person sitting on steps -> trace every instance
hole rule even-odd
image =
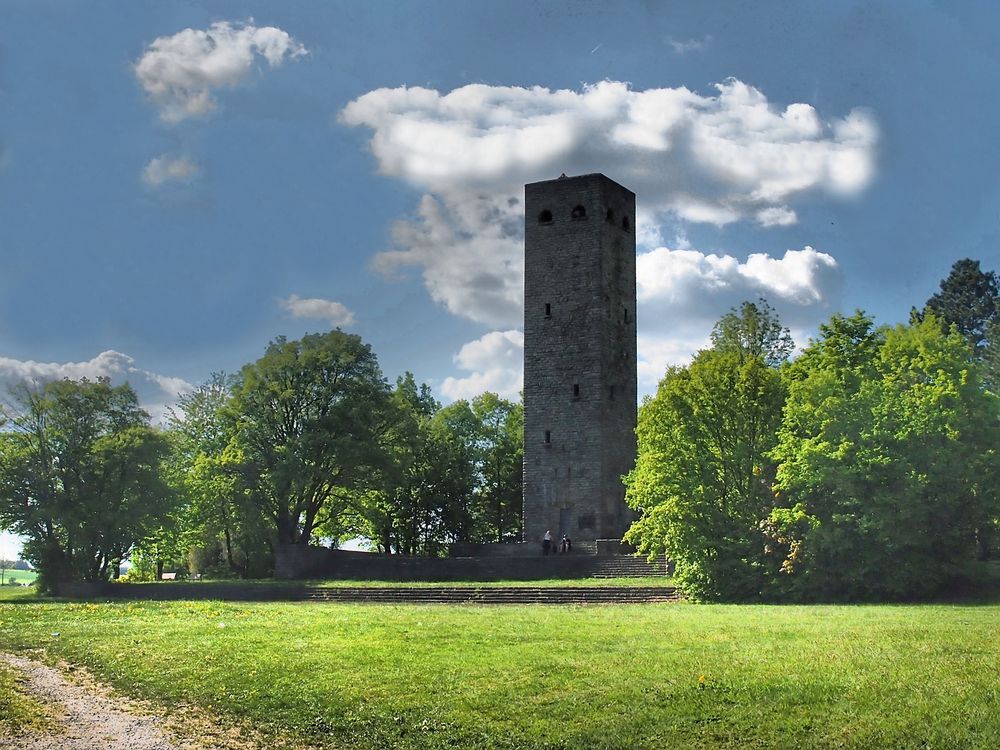
[[[551,530],[547,530],[543,537],[543,542],[542,546],[543,552],[543,556],[547,556],[552,548],[552,534]]]

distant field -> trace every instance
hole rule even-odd
[[[84,665],[125,693],[147,698],[175,713],[187,705],[198,705],[224,725],[248,724],[264,733],[267,746],[304,743],[326,748],[617,748],[987,748],[1000,746],[1000,606],[701,606],[692,604],[548,607],[180,602],[56,603],[38,601],[23,589],[16,603],[0,604],[0,650],[43,649],[47,657]]]
[[[6,570],[3,576],[5,584],[9,584],[12,580],[18,583],[33,583],[36,577],[36,573],[34,571]]]

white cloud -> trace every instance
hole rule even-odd
[[[744,301],[764,297],[775,309],[784,324],[791,328],[798,345],[805,344],[804,337],[836,309],[842,283],[841,271],[834,257],[807,246],[801,250],[787,250],[781,258],[764,253],[751,253],[744,262],[731,255],[704,253],[689,248],[677,250],[662,247],[637,255],[637,279],[640,391],[653,389],[668,365],[685,364],[699,349],[708,345],[711,329],[721,316]]]
[[[667,41],[676,55],[683,55],[692,52],[705,51],[714,39],[711,35],[707,35],[700,39],[678,40],[668,37]]]
[[[187,183],[196,177],[199,171],[198,165],[186,157],[180,157],[164,154],[152,159],[144,168],[141,175],[143,182],[152,187],[156,187],[167,182]]]
[[[154,40],[134,65],[134,72],[143,88],[161,111],[161,118],[168,122],[177,122],[189,117],[204,116],[216,107],[213,90],[237,85],[250,73],[256,57],[261,56],[273,69],[287,60],[307,54],[307,50],[286,32],[276,27],[256,27],[251,20],[243,24],[220,21],[203,30],[187,28],[171,36],[160,37]]]
[[[297,318],[309,318],[326,320],[331,326],[345,326],[353,324],[355,319],[354,313],[341,303],[317,298],[302,298],[294,294],[280,301],[281,307]]]
[[[84,362],[49,363],[26,361],[0,357],[0,385],[3,389],[19,383],[25,383],[34,388],[48,382],[64,379],[78,380],[84,378],[94,380],[100,377],[108,377],[115,386],[128,381],[135,390],[143,407],[149,412],[155,421],[161,421],[169,407],[176,403],[178,397],[192,389],[192,385],[180,378],[165,376],[137,367],[133,358],[119,352],[111,350],[100,353],[92,359]]]
[[[764,253],[753,253],[743,262],[730,255],[705,254],[695,250],[673,250],[663,247],[637,255],[637,296],[640,304],[664,301],[696,313],[699,300],[724,296],[736,301],[749,297],[763,296],[795,305],[806,306],[824,302],[840,285],[840,272],[836,260],[831,256],[807,246],[801,250],[787,250],[782,258],[776,258]]]
[[[523,288],[523,215],[520,202],[483,195],[472,195],[462,198],[425,196],[421,200],[416,220],[397,221],[391,232],[396,249],[378,254],[373,262],[376,270],[388,275],[403,267],[421,267],[425,285],[432,298],[454,314],[491,325],[516,325],[521,319]]]
[[[433,298],[453,313],[494,326],[517,325],[521,306],[523,216],[522,183],[568,174],[603,171],[637,193],[641,206],[637,236],[646,243],[659,239],[658,217],[722,225],[742,219],[773,227],[794,223],[798,217],[788,204],[803,193],[819,191],[840,196],[857,194],[872,178],[878,132],[872,117],[859,109],[827,122],[809,104],[772,105],[760,91],[733,78],[716,87],[716,95],[704,96],[682,87],[634,91],[624,82],[604,81],[578,91],[471,85],[444,94],[424,88],[377,89],[353,100],[340,112],[341,123],[371,128],[370,147],[381,172],[427,191],[416,216],[395,224],[392,248],[376,257],[375,268],[387,273],[408,266],[422,269],[424,281]]]
[[[523,387],[523,334],[520,330],[492,331],[471,342],[466,343],[454,357],[457,367],[471,374],[460,378],[448,377],[442,382],[441,389],[444,396],[451,399],[469,399],[486,391],[491,391],[510,399],[517,399]]]
[[[877,129],[870,116],[859,109],[826,124],[809,104],[794,103],[782,109],[770,103],[761,91],[732,78],[716,86],[716,96],[702,96],[683,87],[633,91],[625,82],[603,81],[580,91],[469,85],[445,94],[422,88],[376,89],[348,103],[339,119],[349,126],[363,125],[374,131],[370,145],[382,171],[434,192],[517,189],[525,182],[566,174],[606,171],[638,193],[645,205],[696,220],[710,208],[719,224],[740,218],[753,219],[762,209],[783,207],[786,200],[811,189],[853,194],[864,187],[873,172]],[[697,207],[695,216],[688,216],[690,204]]]

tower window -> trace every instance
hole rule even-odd
[[[615,396],[615,386],[610,384],[609,389],[609,400],[613,401]]]
[[[538,220],[540,224],[547,224],[553,221],[552,211],[546,209],[542,211],[539,215]]]
[[[622,220],[622,229],[626,231],[630,231],[630,224],[627,216],[625,216]]]
[[[627,324],[629,323],[629,313],[628,308],[624,308],[624,323]]]
[[[551,432],[547,429],[544,434],[544,441],[546,445],[550,445],[551,443]]]
[[[614,213],[612,209],[608,207],[606,214],[606,220],[609,224],[614,222]]]
[[[544,306],[544,316],[547,318],[551,317],[551,304],[549,303],[545,303]]]
[[[583,205],[578,205],[571,211],[571,218],[576,219],[581,219],[586,218],[586,210]]]
[[[573,384],[573,400],[580,400],[580,388],[579,384]]]

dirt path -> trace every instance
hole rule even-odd
[[[3,744],[11,740],[0,740],[0,744],[20,750],[185,750],[191,746],[169,737],[162,728],[162,719],[142,713],[130,703],[119,698],[112,699],[106,691],[69,681],[57,670],[26,658],[0,653],[0,660],[12,666],[22,674],[26,691],[53,711],[54,719],[61,729],[56,733],[18,735],[12,739],[13,745]]]

